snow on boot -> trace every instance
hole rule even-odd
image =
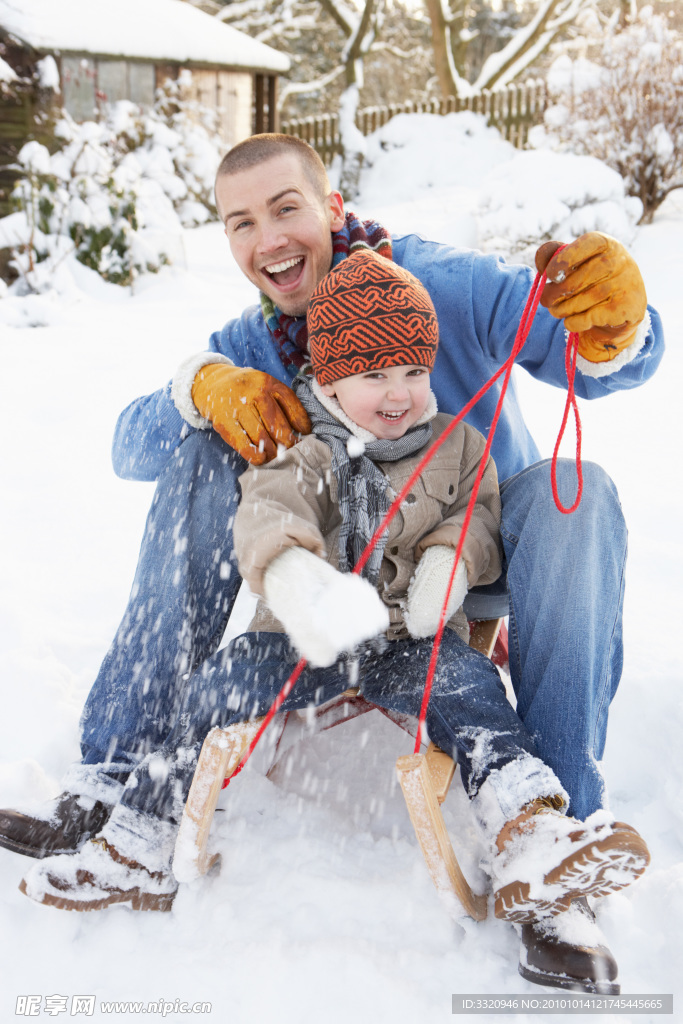
[[[526,806],[518,817],[504,826],[496,841],[497,853],[492,863],[496,917],[520,923],[561,913],[569,907],[573,899],[583,895],[603,896],[626,887],[643,873],[651,858],[643,838],[628,824],[611,821],[605,811],[597,811],[584,822],[562,815],[552,800],[541,798]]]
[[[19,885],[21,891],[36,902],[66,910],[87,911],[104,909],[117,903],[127,903],[135,910],[170,911],[178,885],[171,872],[150,871],[142,865],[123,856],[103,838],[99,837],[90,841],[76,854],[50,857],[31,868]]]
[[[112,812],[112,808],[102,803],[67,791],[45,805],[41,812],[29,814],[16,810],[0,810],[0,846],[18,854],[38,858],[75,852],[89,839],[102,829]]]
[[[585,897],[574,900],[566,912],[537,921],[527,922],[521,926],[521,941],[519,974],[527,980],[540,985],[598,994],[617,995],[621,992],[617,981],[618,967]]]

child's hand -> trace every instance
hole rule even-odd
[[[413,638],[422,638],[436,635],[449,579],[455,557],[455,551],[451,546],[437,544],[426,549],[419,562],[408,589],[405,619],[408,630]],[[467,570],[462,558],[456,571],[446,613],[446,621],[460,608],[468,592]]]
[[[271,562],[264,575],[264,593],[268,606],[284,627],[294,647],[314,668],[331,666],[342,652],[350,650],[360,643],[385,631],[389,625],[389,615],[377,592],[369,582],[356,575],[341,573],[315,554],[301,547],[290,547]]]

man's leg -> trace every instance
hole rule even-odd
[[[510,602],[509,647],[510,672],[517,699],[517,712],[533,737],[541,758],[555,771],[571,798],[570,813],[581,820],[603,805],[604,785],[598,762],[603,756],[609,706],[618,686],[622,668],[622,612],[627,533],[616,489],[602,469],[593,463],[584,463],[584,494],[578,509],[568,516],[555,507],[550,480],[550,461],[532,466],[501,485],[503,504],[502,527]],[[557,466],[560,499],[569,506],[577,488],[574,463],[562,459]]]
[[[519,713],[535,740],[541,756],[554,770],[571,796],[570,813],[581,819],[600,807],[605,793],[598,762],[603,753],[609,705],[618,687],[622,666],[622,612],[627,533],[615,486],[598,465],[584,464],[584,493],[578,509],[569,515],[557,511],[551,489],[549,461],[531,467],[502,484],[503,514],[502,530],[510,598],[510,670]],[[580,989],[591,992],[618,993],[617,965],[585,899],[575,902],[567,913],[523,925],[519,973],[537,984]],[[574,462],[558,461],[558,490],[565,506],[571,505],[577,488]]]
[[[265,714],[299,660],[284,634],[244,634],[204,663],[187,682],[176,725],[159,749],[147,755],[130,774],[121,798],[99,835],[74,855],[48,857],[27,873],[20,889],[36,901],[63,909],[83,910],[100,909],[121,902],[130,902],[134,909],[170,910],[177,885],[170,870],[175,840],[203,740],[213,725],[226,726]],[[326,669],[307,669],[283,705],[283,711],[319,704],[342,692],[350,684],[343,662]]]
[[[232,524],[239,497],[237,478],[247,465],[212,430],[191,433],[171,459],[159,479],[145,529],[135,578],[127,610],[86,702],[82,718],[82,763],[72,766],[65,779],[67,796],[45,812],[49,820],[29,818],[17,812],[0,812],[0,845],[34,857],[76,848],[94,827],[97,832],[120,796],[128,774],[148,752],[161,745],[173,727],[190,674],[218,647],[241,582],[232,555]]]

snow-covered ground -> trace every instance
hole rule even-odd
[[[123,908],[81,916],[33,905],[16,889],[27,862],[0,849],[1,963],[0,1020],[14,1019],[18,995],[66,995],[70,1009],[73,995],[95,995],[98,1000],[211,1002],[214,1019],[242,1024],[265,1020],[324,1024],[433,1024],[451,1019],[452,993],[541,993],[517,975],[518,940],[512,928],[492,920],[463,932],[449,918],[432,889],[394,777],[395,758],[412,750],[411,740],[375,713],[305,743],[301,768],[277,784],[265,779],[257,758],[223,796],[214,839],[223,854],[222,873],[181,889],[171,915],[142,915]],[[76,264],[70,296],[0,299],[6,438],[2,448],[0,625],[3,699],[0,807],[53,796],[67,764],[78,756],[78,713],[125,605],[152,485],[120,482],[109,467],[109,448],[115,417],[128,401],[163,384],[184,357],[204,346],[208,334],[254,299],[233,265],[219,225],[186,231],[184,260],[139,284],[134,295],[107,285]],[[620,964],[622,989],[626,993],[667,993],[683,1000],[680,921],[683,917],[683,792],[679,581],[683,573],[683,548],[678,533],[681,350],[683,324],[683,194],[674,192],[650,226],[638,230],[633,246],[653,301],[664,319],[670,348],[659,373],[646,387],[593,404],[582,403],[584,457],[599,461],[617,481],[630,530],[625,671],[612,712],[605,765],[614,812],[640,829],[653,852],[651,869],[634,888],[601,902],[598,919]],[[508,162],[512,178],[518,155],[489,136],[470,139],[469,148],[440,153],[426,127],[403,149],[379,153],[358,207],[395,231],[420,229],[430,237],[467,245],[478,244],[478,210],[485,171]],[[551,453],[564,405],[563,394],[519,376],[528,420],[545,455]],[[456,783],[444,807],[453,836],[470,838],[467,805]],[[105,1014],[97,1008],[93,1019],[149,1020],[140,1012]],[[614,1021],[661,1019],[621,1014]],[[550,1017],[521,1015],[519,1021],[547,1021]],[[548,207],[541,182],[537,205]]]

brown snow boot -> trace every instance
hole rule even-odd
[[[617,964],[596,922],[595,917],[585,896],[574,900],[567,911],[552,917],[526,923],[521,926],[521,942],[519,972],[526,980],[540,985],[606,995],[619,995],[620,987],[617,981],[618,969]]]
[[[0,846],[19,854],[36,858],[42,858],[59,854],[74,853],[89,839],[102,829],[112,812],[112,808],[98,801],[93,801],[70,792],[65,792],[48,804],[40,814],[26,814],[16,810],[0,810]]]
[[[525,807],[520,815],[503,827],[496,841],[497,853],[492,866],[496,917],[520,923],[560,913],[568,908],[574,898],[588,895],[603,896],[626,887],[644,872],[651,858],[646,844],[636,830],[623,822],[610,822],[604,811],[598,811],[584,822],[562,815],[555,799],[538,799]]]
[[[18,887],[21,891],[36,902],[62,909],[81,911],[100,910],[119,903],[129,904],[135,910],[170,911],[178,885],[170,871],[152,872],[140,864],[123,856],[101,836],[89,841],[77,854],[50,857],[32,867]]]

